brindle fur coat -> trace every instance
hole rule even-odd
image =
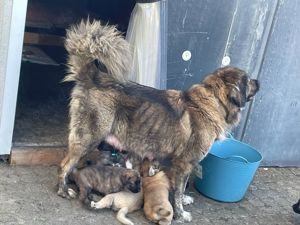
[[[191,221],[191,215],[183,210],[182,200],[186,182],[193,166],[206,155],[213,142],[217,139],[222,139],[230,128],[238,123],[241,110],[245,105],[258,91],[258,81],[250,79],[243,70],[231,67],[220,68],[205,78],[203,82],[194,85],[185,91],[171,90],[159,90],[128,81],[126,77],[131,65],[131,57],[129,45],[115,27],[107,25],[103,25],[98,21],[86,21],[70,28],[67,32],[65,46],[69,54],[69,73],[65,80],[76,82],[71,94],[70,113],[69,150],[60,167],[58,194],[67,198],[67,176],[81,157],[96,147],[104,139],[115,147],[129,151],[133,151],[142,157],[171,158],[172,164],[169,172],[171,185],[173,192],[172,202],[175,216],[186,221]]]

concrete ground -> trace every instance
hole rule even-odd
[[[95,211],[90,211],[82,207],[78,200],[69,200],[61,198],[57,196],[55,187],[57,178],[57,167],[12,167],[5,164],[0,164],[0,224],[11,225],[23,224],[28,225],[40,224],[54,225],[58,224],[71,225],[100,225],[102,224],[117,225],[121,224],[115,219],[115,213],[109,210]],[[283,225],[300,224],[300,215],[294,213],[291,207],[300,197],[300,169],[283,168],[273,168],[265,169],[261,168],[258,172],[244,199],[238,203],[219,203],[202,196],[191,186],[187,192],[191,195],[195,197],[195,204],[185,207],[187,211],[192,212],[193,220],[190,224],[213,225],[243,225],[248,224],[255,225],[259,224],[264,225],[272,225],[281,224]],[[141,210],[129,215],[129,216],[135,224],[151,224],[145,219]],[[178,224],[175,220],[172,224]]]

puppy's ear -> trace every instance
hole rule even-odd
[[[122,175],[121,177],[122,183],[127,183],[131,176],[129,172],[130,171],[125,171]]]
[[[229,101],[232,103],[236,106],[240,108],[243,108],[246,104],[246,99],[243,95],[242,97],[242,93],[241,93],[237,90],[236,89],[232,89],[229,94]]]

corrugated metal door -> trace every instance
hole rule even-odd
[[[261,90],[255,100],[245,112],[240,125],[235,131],[235,136],[259,149],[264,156],[264,165],[285,166],[300,165],[300,141],[297,137],[300,133],[299,101],[300,93],[300,64],[299,60],[300,56],[300,25],[300,2],[289,0],[255,0],[251,1],[243,0],[228,1],[224,0],[184,0],[173,0],[168,2],[168,56],[167,88],[187,89],[192,83],[199,82],[205,75],[222,65],[222,60],[226,57],[230,59],[230,65],[239,67],[247,71],[254,78],[258,78],[261,82]],[[186,51],[191,51],[191,60],[184,61],[181,55]]]

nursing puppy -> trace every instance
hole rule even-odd
[[[124,190],[128,190],[134,193],[140,192],[140,176],[137,171],[120,167],[109,166],[97,165],[92,165],[79,170],[75,168],[72,174],[72,178],[75,182],[79,189],[79,198],[86,206],[90,207],[91,202],[90,195],[93,190],[103,195],[106,195],[112,193],[119,192]]]
[[[91,201],[91,208],[98,209],[108,208],[112,208],[114,210],[118,211],[117,215],[117,219],[122,223],[126,225],[134,225],[134,223],[127,218],[126,215],[141,208],[143,203],[143,192],[141,191],[137,193],[133,193],[128,191],[122,191],[115,193],[109,194],[104,197],[99,201],[97,202]]]
[[[98,21],[91,22],[87,21],[72,27],[67,31],[65,46],[69,54],[69,72],[64,81],[74,81],[75,85],[71,93],[68,153],[60,165],[58,194],[67,198],[67,179],[68,175],[76,165],[80,158],[98,146],[101,141],[105,140],[116,148],[133,152],[143,158],[170,158],[172,162],[170,169],[170,182],[173,193],[171,199],[176,217],[185,221],[191,221],[191,214],[183,209],[183,195],[187,180],[193,168],[206,154],[215,140],[224,138],[228,131],[239,122],[240,114],[247,102],[251,100],[258,90],[259,85],[257,80],[250,79],[244,71],[231,67],[221,68],[210,74],[200,83],[194,85],[185,91],[173,90],[159,90],[128,81],[126,75],[131,67],[131,55],[129,45],[120,33],[113,26],[103,25]]]
[[[154,170],[151,170],[151,164],[149,160],[145,160],[142,166],[142,187],[144,194],[144,211],[145,215],[148,219],[161,225],[170,225],[173,218],[173,209],[171,204],[169,201],[169,192],[170,188],[169,179],[163,171],[156,172],[156,174]]]

